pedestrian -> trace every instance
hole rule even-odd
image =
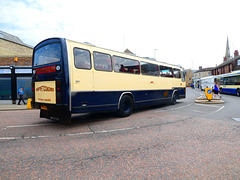
[[[219,87],[217,83],[217,81],[215,81],[214,90],[213,88],[214,96],[215,99],[216,95],[218,95],[220,99],[221,97],[220,93],[219,95],[220,92]]]
[[[26,104],[23,97],[24,93],[23,88],[20,88],[18,91],[18,93],[20,97],[18,104],[19,106],[20,104],[20,103],[22,100],[24,104]]]
[[[192,82],[191,84],[191,88],[195,89],[194,88],[194,86]]]

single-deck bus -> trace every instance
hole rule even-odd
[[[201,90],[205,90],[205,88],[209,88],[213,89],[214,87],[214,81],[216,77],[214,76],[206,76],[208,77],[204,77],[200,79],[201,89]]]
[[[119,115],[123,117],[128,116],[132,113],[134,107],[146,106],[168,101],[175,105],[177,99],[185,98],[186,88],[183,71],[181,67],[139,57],[130,54],[122,53],[97,47],[84,43],[80,43],[62,38],[50,38],[41,42],[34,47],[33,58],[33,74],[32,78],[33,92],[33,107],[40,109],[40,117],[51,119],[55,119],[69,123],[71,122],[71,114],[75,113],[79,113],[103,111],[117,111]]]
[[[219,81],[220,91],[223,93],[229,94],[233,94],[239,96],[240,96],[240,71],[238,70],[239,71],[234,71],[230,73],[219,75],[217,77],[218,83]]]

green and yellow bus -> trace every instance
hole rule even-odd
[[[33,107],[40,109],[40,117],[51,119],[55,119],[69,123],[71,122],[71,115],[74,113],[80,113],[104,111],[117,111],[120,117],[125,117],[130,115],[135,107],[152,105],[164,102],[170,102],[175,105],[177,99],[185,98],[186,94],[186,86],[182,67],[160,62],[146,58],[138,57],[132,54],[121,53],[115,51],[97,47],[85,43],[81,43],[61,38],[51,38],[43,41],[35,46],[33,54],[33,62],[32,66],[33,72],[32,81],[33,89]]]

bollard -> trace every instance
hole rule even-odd
[[[205,94],[209,102],[210,101],[212,100],[212,89],[208,88],[205,88]]]
[[[27,109],[32,109],[31,102],[32,102],[32,98],[29,98],[28,101],[27,105]]]

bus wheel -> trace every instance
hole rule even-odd
[[[237,96],[240,96],[240,89],[237,89]]]
[[[176,103],[177,98],[176,93],[174,93],[170,102],[171,105],[175,105]]]
[[[133,101],[131,97],[127,95],[124,95],[121,100],[120,103],[118,111],[118,115],[121,117],[125,117],[129,116],[132,113],[133,109]]]

